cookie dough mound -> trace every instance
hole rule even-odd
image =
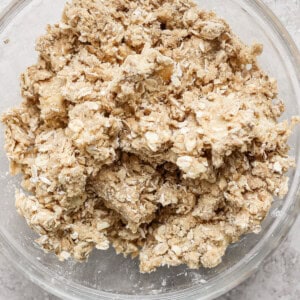
[[[292,121],[277,122],[285,107],[277,98],[276,80],[268,76],[257,64],[257,58],[262,52],[262,45],[245,46],[231,30],[228,24],[213,13],[202,10],[192,1],[158,0],[137,1],[121,0],[74,0],[66,5],[60,23],[47,27],[47,33],[38,39],[36,48],[39,54],[38,62],[27,69],[21,77],[22,104],[3,115],[2,120],[6,127],[6,147],[11,173],[23,175],[22,190],[16,193],[16,207],[31,228],[41,236],[37,241],[45,251],[54,252],[62,261],[71,257],[83,261],[94,248],[105,250],[111,244],[118,253],[140,257],[140,272],[150,272],[163,265],[174,266],[185,264],[191,268],[214,267],[220,263],[228,245],[239,240],[240,235],[251,232],[258,232],[275,196],[284,197],[288,190],[288,178],[285,174],[295,163],[288,156],[288,137],[297,118]]]

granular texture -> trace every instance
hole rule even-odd
[[[277,122],[284,110],[284,104],[277,100],[277,83],[258,67],[257,58],[262,52],[262,45],[245,46],[231,30],[228,24],[213,13],[204,11],[188,0],[73,0],[65,9],[60,23],[48,27],[47,33],[38,40],[36,49],[39,53],[38,63],[30,67],[21,76],[22,104],[4,115],[2,120],[6,126],[6,147],[12,175],[23,173],[22,185],[27,194],[19,190],[16,195],[16,209],[40,236],[37,241],[45,251],[54,252],[62,261],[70,257],[83,261],[94,248],[106,250],[111,244],[119,254],[139,256],[141,272],[150,272],[163,265],[176,266],[184,263],[191,268],[214,267],[220,263],[228,245],[237,241],[243,233],[258,232],[275,196],[284,197],[288,190],[288,178],[285,174],[295,163],[288,155],[287,139],[297,118],[290,122]]]

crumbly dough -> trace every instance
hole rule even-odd
[[[284,109],[283,103],[277,100],[277,82],[261,70],[257,63],[257,56],[262,53],[262,45],[245,46],[231,30],[228,24],[213,13],[201,10],[190,0],[74,0],[66,6],[60,23],[48,27],[47,33],[37,41],[38,63],[27,69],[21,78],[23,103],[3,116],[2,120],[6,126],[6,147],[12,175],[23,173],[23,187],[26,192],[18,191],[16,195],[16,209],[40,236],[37,241],[45,251],[54,252],[62,261],[71,257],[83,261],[94,248],[105,250],[112,244],[116,252],[139,257],[141,272],[150,272],[163,265],[175,266],[186,263],[190,268],[214,267],[220,263],[228,245],[237,241],[242,234],[260,231],[261,223],[269,210],[274,196],[284,197],[288,190],[288,178],[285,174],[294,163],[288,156],[287,139],[297,118],[290,122],[277,122]]]

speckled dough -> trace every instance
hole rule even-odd
[[[47,33],[38,40],[39,62],[28,68],[21,78],[23,103],[3,116],[2,120],[6,126],[6,149],[11,165],[12,174],[23,173],[23,187],[29,194],[19,191],[16,195],[16,209],[40,236],[37,242],[47,251],[53,252],[62,260],[72,257],[78,260],[85,260],[94,248],[106,250],[111,243],[118,253],[139,257],[141,272],[150,272],[163,265],[174,266],[186,263],[190,268],[214,267],[220,263],[228,245],[238,240],[241,235],[250,232],[259,232],[261,223],[269,210],[274,196],[284,197],[288,189],[288,178],[284,175],[294,163],[288,156],[287,139],[297,118],[279,123],[277,119],[285,109],[283,103],[277,100],[276,80],[268,77],[257,65],[256,58],[262,51],[262,45],[245,46],[232,32],[227,23],[213,13],[200,10],[191,0],[153,0],[137,1],[115,0],[74,0],[71,4],[67,4],[60,23],[48,27]]]

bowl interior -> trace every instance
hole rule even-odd
[[[233,274],[231,278],[237,282],[244,276],[239,273],[238,269],[252,259],[267,244],[272,245],[272,238],[295,202],[295,194],[299,177],[294,170],[290,172],[290,191],[288,195],[283,201],[275,200],[272,210],[264,222],[262,231],[259,235],[251,234],[243,237],[241,241],[229,247],[221,265],[213,269],[189,270],[185,267],[167,268],[161,268],[156,272],[149,275],[144,275],[139,273],[137,260],[126,259],[117,254],[111,249],[105,252],[94,250],[87,263],[77,263],[73,261],[59,262],[52,254],[46,254],[34,244],[35,235],[28,227],[23,218],[19,217],[14,206],[14,190],[19,187],[20,178],[13,178],[8,175],[8,162],[5,154],[1,149],[0,154],[0,182],[1,198],[0,221],[0,233],[5,242],[4,249],[22,267],[27,274],[54,293],[77,296],[84,292],[85,298],[92,299],[100,295],[110,297],[106,292],[118,295],[140,295],[144,300],[147,295],[168,294],[196,289],[198,296],[206,297],[226,290],[225,282],[221,282],[226,274]],[[19,75],[28,66],[36,62],[37,55],[34,50],[35,38],[44,33],[46,24],[52,24],[58,21],[65,1],[59,0],[25,0],[1,21],[0,29],[0,112],[20,103],[21,99],[19,89]],[[256,1],[228,0],[197,0],[199,6],[204,9],[212,9],[229,22],[233,29],[241,38],[246,43],[257,41],[264,44],[264,52],[260,59],[261,66],[272,76],[278,79],[280,93],[279,97],[285,101],[286,111],[283,118],[287,118],[299,113],[299,84],[292,58],[283,41],[269,22],[252,4]],[[298,144],[300,135],[295,133],[290,139],[291,155],[298,153]],[[4,144],[3,127],[1,127],[0,144],[2,149]],[[4,43],[5,39],[9,39],[9,43]]]

